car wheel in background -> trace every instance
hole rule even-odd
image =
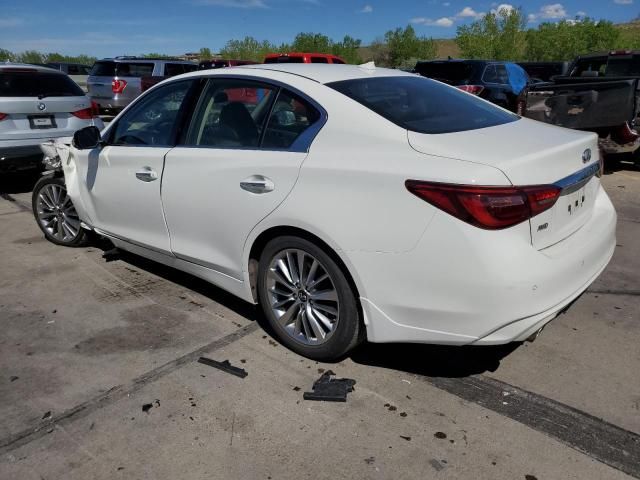
[[[80,220],[71,199],[68,195],[63,178],[51,176],[45,176],[40,179],[33,188],[32,203],[33,212],[39,227],[49,241],[58,245],[73,247],[85,246],[88,242],[87,232],[81,226]]]
[[[282,343],[299,354],[317,360],[334,360],[344,355],[361,341],[364,332],[355,295],[342,269],[324,250],[306,239],[290,236],[274,238],[265,247],[260,258],[258,276],[258,290],[260,304],[272,328]]]

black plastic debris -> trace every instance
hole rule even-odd
[[[51,411],[47,411],[42,417],[42,420],[46,420],[50,419],[52,415]]]
[[[117,247],[112,249],[104,252],[102,256],[103,259],[107,262],[115,261],[120,259],[120,251]]]
[[[241,378],[245,378],[248,374],[245,370],[234,366],[230,364],[228,360],[221,362],[216,361],[205,357],[199,357],[198,362],[221,370]]]
[[[150,412],[149,411],[153,406],[153,404],[151,403],[147,403],[142,405],[142,411],[146,413]]]
[[[19,377],[14,375],[15,376],[11,376],[10,378],[10,382],[13,382],[19,379]]]
[[[344,378],[339,379],[330,377],[335,376],[333,371],[329,370],[322,374],[320,378],[313,383],[312,392],[304,392],[303,397],[306,400],[321,401],[346,402],[347,394],[353,391],[356,381],[352,379]]]

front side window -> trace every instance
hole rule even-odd
[[[276,88],[268,85],[250,81],[221,79],[219,80],[210,80],[202,95],[193,121],[188,133],[186,141],[186,145],[225,148],[258,148],[266,119],[269,113],[271,104],[276,92]]]
[[[364,78],[329,83],[328,86],[340,92],[401,127],[414,132],[430,134],[439,134],[472,130],[510,123],[519,119],[517,115],[509,113],[478,98],[433,80],[416,76]]]
[[[175,142],[176,126],[180,111],[188,91],[193,83],[191,80],[174,82],[159,88],[142,98],[136,103],[119,119],[112,131],[110,145],[131,146],[173,146]]]
[[[285,90],[281,90],[277,98],[267,125],[262,145],[263,148],[276,149],[289,149],[294,142],[305,130],[318,121],[320,117],[320,113],[307,102],[298,96]]]

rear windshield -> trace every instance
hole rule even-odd
[[[413,76],[401,77],[387,77],[367,78],[329,83],[327,85],[358,102],[399,126],[408,130],[428,134],[436,134],[466,131],[499,125],[519,120],[517,115],[509,113],[471,95],[429,79]]]
[[[301,56],[281,56],[277,57],[274,57],[266,58],[264,62],[265,63],[267,64],[272,63],[304,63],[304,58]]]
[[[84,96],[83,90],[66,75],[54,73],[28,72],[0,72],[0,97],[41,97],[41,98],[53,96]]]
[[[455,62],[427,62],[423,63],[418,63],[415,68],[416,73],[426,77],[435,79],[449,84],[456,85],[467,84],[470,82],[475,70],[474,65],[470,64]]]
[[[153,76],[154,63],[150,62],[124,62],[100,61],[95,63],[91,71],[90,75],[95,76],[107,76],[111,77],[115,76],[124,77],[134,77]]]

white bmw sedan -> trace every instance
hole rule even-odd
[[[34,210],[39,224],[49,239],[68,246],[84,242],[84,229],[76,235],[50,227],[54,215],[62,225],[68,219],[112,240],[115,246],[199,276],[249,302],[259,304],[280,341],[305,357],[325,360],[340,357],[364,339],[374,342],[418,342],[457,345],[491,345],[524,340],[534,335],[585,290],[608,264],[615,247],[616,213],[600,182],[600,161],[596,134],[559,128],[519,117],[454,87],[399,71],[351,65],[263,65],[196,72],[167,80],[142,95],[100,133],[93,126],[77,132],[68,156],[63,159],[64,180],[52,177],[60,191],[55,199],[38,188],[34,193]]]

